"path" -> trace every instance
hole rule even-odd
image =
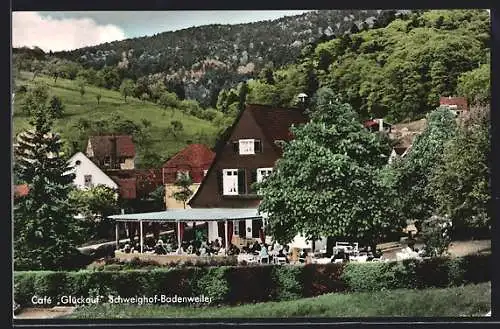
[[[26,308],[21,310],[20,313],[14,316],[14,319],[38,319],[57,318],[63,316],[69,315],[69,314],[73,313],[76,308],[71,306],[58,306],[51,308]]]

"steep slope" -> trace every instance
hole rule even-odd
[[[69,52],[57,52],[55,56],[79,62],[85,66],[100,69],[106,66],[115,66],[125,69],[124,75],[135,80],[139,77],[156,74],[172,82],[172,89],[181,87],[187,98],[196,99],[206,106],[215,106],[218,92],[221,88],[234,86],[238,82],[254,76],[265,66],[279,67],[292,63],[299,57],[304,46],[322,40],[327,40],[353,30],[365,29],[374,26],[384,26],[394,19],[396,11],[365,10],[325,10],[309,12],[302,15],[285,17],[276,20],[234,25],[210,25],[157,34],[153,36],[136,38],[83,48]]]
[[[160,165],[172,155],[184,147],[188,142],[213,143],[218,129],[211,122],[202,120],[182,113],[178,109],[169,108],[164,110],[155,104],[142,101],[129,97],[125,103],[122,96],[117,92],[91,86],[85,87],[85,95],[81,96],[76,81],[60,79],[55,84],[53,79],[43,76],[37,77],[33,83],[31,74],[23,73],[16,82],[17,86],[25,85],[28,89],[36,83],[46,83],[50,88],[50,95],[60,97],[65,108],[65,113],[63,117],[56,121],[56,129],[68,143],[68,152],[82,151],[89,134],[94,133],[120,130],[124,132],[130,131],[136,140],[139,164],[145,166],[156,164]],[[16,93],[13,116],[13,130],[15,134],[28,127],[28,116],[21,111],[25,94]],[[172,131],[172,121],[179,121],[182,125],[182,129],[176,132]],[[97,105],[96,94],[101,94],[101,99]]]

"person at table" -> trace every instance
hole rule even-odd
[[[156,254],[163,255],[167,254],[167,251],[164,245],[162,240],[159,240],[156,245],[154,250]]]
[[[268,263],[269,261],[269,255],[267,247],[263,244],[260,246],[260,250],[259,252],[260,258],[262,263]]]
[[[260,244],[256,241],[255,241],[252,248],[252,252],[255,253],[259,253],[261,250],[261,245],[258,245]],[[267,250],[266,251],[267,253]]]
[[[286,261],[286,263],[289,263],[289,260],[283,249],[281,249],[278,251],[277,258],[281,258],[282,259],[284,258]]]

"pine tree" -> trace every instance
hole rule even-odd
[[[14,148],[15,164],[14,168],[16,177],[22,182],[28,185],[30,191],[27,195],[16,200],[14,207],[14,265],[16,270],[27,269],[57,269],[68,268],[78,254],[75,245],[79,230],[68,202],[68,194],[72,188],[73,174],[68,173],[70,169],[62,152],[63,143],[59,135],[51,131],[53,122],[52,114],[47,108],[47,95],[42,93],[29,109],[32,114],[30,121],[32,128],[19,134]]]

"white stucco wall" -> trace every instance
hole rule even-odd
[[[81,152],[78,152],[70,158],[69,163],[73,168],[73,172],[76,175],[74,181],[73,181],[76,186],[81,189],[85,188],[84,181],[84,175],[92,175],[92,182],[93,186],[100,185],[105,185],[116,190],[119,186],[96,165],[90,160]],[[78,160],[80,161],[80,165],[75,165]]]

